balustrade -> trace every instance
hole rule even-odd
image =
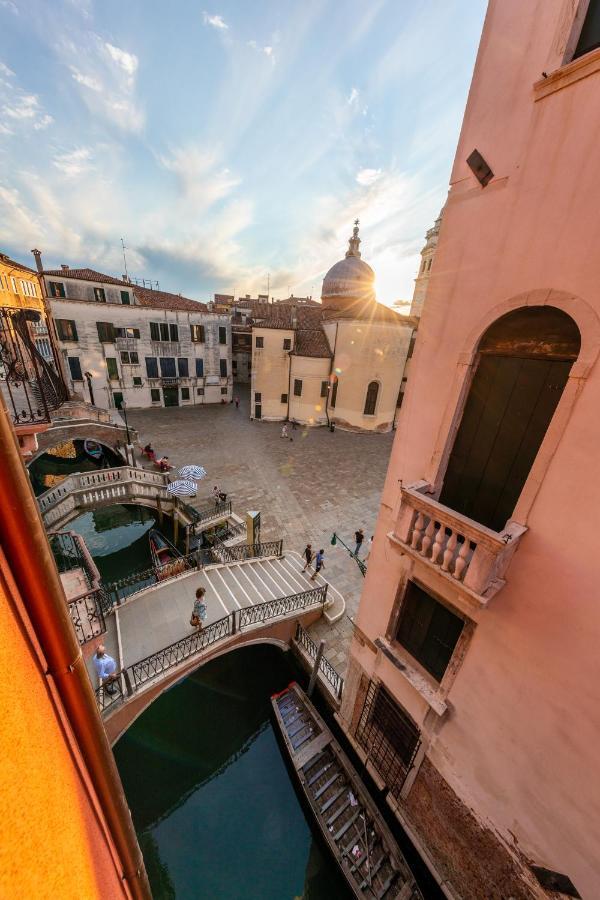
[[[319,673],[323,675],[336,698],[340,699],[343,691],[344,679],[323,655],[319,664]],[[318,652],[318,648],[316,644],[310,637],[307,631],[298,622],[294,641],[302,647],[310,659],[316,660]]]

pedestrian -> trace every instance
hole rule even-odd
[[[112,684],[118,677],[116,673],[117,667],[116,661],[112,657],[106,653],[105,648],[103,644],[99,644],[97,647],[93,657],[93,662],[98,676],[104,689],[110,694],[116,693],[115,688]]]
[[[144,446],[142,453],[151,461],[155,461],[155,452],[150,442]]]
[[[196,591],[194,604],[192,614],[190,620],[190,625],[201,630],[207,615],[207,609],[205,599],[204,600],[206,591],[204,587],[199,587]]]
[[[174,467],[168,462],[169,457],[165,455],[159,459],[156,463],[159,468],[161,472],[167,472]]]
[[[292,422],[292,430],[297,430],[297,423],[295,419],[293,419]]]
[[[281,438],[285,439],[289,438],[288,437],[287,423],[284,423],[282,427],[281,434]]]
[[[240,400],[239,396],[236,396],[235,399],[235,403],[236,409],[239,409],[240,401]]]
[[[362,528],[359,528],[355,533],[355,538],[356,544],[354,553],[357,558],[361,549],[364,538],[364,532]]]
[[[320,549],[316,555],[315,564],[315,571],[311,577],[311,580],[315,580],[316,577],[321,571],[325,566],[324,561],[324,549]]]
[[[365,557],[365,561],[369,559],[372,548],[374,538],[373,535],[371,535],[368,542],[367,548],[367,552]]]
[[[312,563],[313,557],[313,553],[311,544],[309,542],[303,552],[303,555],[305,559],[305,564],[302,570],[304,572],[308,568],[310,568]]]

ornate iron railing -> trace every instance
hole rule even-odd
[[[49,533],[49,541],[59,572],[64,573],[80,567],[83,571],[90,589],[98,587],[100,583],[100,574],[83,538],[75,532],[66,531]]]
[[[275,556],[279,557],[282,555],[283,541],[278,540],[252,544],[239,544],[228,547],[219,542],[214,546],[213,551],[216,561],[225,563],[242,561],[248,559],[271,556]]]
[[[244,607],[236,611],[236,630],[250,625],[259,624],[276,617],[286,615],[294,611],[301,610],[319,603],[324,606],[326,601],[328,584],[324,584],[316,588],[310,589],[304,592],[286,597],[278,598],[248,607]]]
[[[105,615],[113,609],[110,600],[102,588],[96,588],[69,601],[69,612],[79,643],[82,645],[106,632]]]
[[[184,504],[185,513],[191,518],[194,526],[199,525],[216,517],[222,515],[230,515],[232,508],[231,501],[220,501],[209,506],[199,510],[193,507],[188,504]]]
[[[107,685],[102,685],[95,690],[96,700],[100,711],[104,712],[121,703],[124,698],[122,680],[122,676]]]
[[[344,679],[324,656],[322,655],[319,666],[319,671],[324,677],[330,686],[335,696],[340,699],[343,691]],[[295,642],[300,645],[311,659],[316,660],[318,649],[317,645],[310,637],[305,629],[298,622],[295,637]]]
[[[185,556],[182,556],[161,566],[155,566],[127,576],[103,586],[113,605],[118,605],[126,598],[151,586],[177,577],[194,569],[201,568],[202,564],[198,553],[195,551]]]

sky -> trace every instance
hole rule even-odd
[[[269,278],[272,297],[319,295],[325,271],[344,255],[355,217],[360,219],[363,257],[375,269],[377,298],[387,304],[410,300],[425,234],[443,205],[485,12],[484,0],[193,0],[0,0],[0,250],[32,266],[31,247],[40,247],[47,269],[66,264],[121,275],[124,271],[121,237],[125,242],[129,276],[159,281],[161,289],[208,301],[214,293],[265,294]]]

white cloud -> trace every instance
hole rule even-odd
[[[138,66],[138,59],[135,55],[121,49],[107,42],[104,45],[104,46],[112,60],[118,64],[129,76],[133,76],[137,70]]]
[[[356,176],[356,182],[363,186],[371,186],[382,176],[382,169],[364,168],[359,170]]]
[[[203,13],[203,18],[204,24],[212,27],[219,30],[228,30],[229,27],[222,17],[221,15],[215,14],[211,15],[205,11]]]
[[[256,40],[251,40],[247,42],[247,46],[253,49],[259,53],[266,55],[274,64],[275,60],[274,50],[273,46],[269,45],[263,46],[259,45]]]
[[[92,167],[91,162],[93,154],[90,148],[81,147],[67,153],[56,155],[53,160],[53,164],[61,173],[70,178],[76,177],[88,172]]]
[[[165,169],[174,173],[178,180],[182,200],[193,205],[196,213],[200,210],[206,210],[230,194],[240,183],[240,179],[236,176],[223,164],[218,155],[217,148],[206,149],[200,145],[191,144],[181,147],[171,148],[169,154],[160,156],[159,161]]]
[[[4,120],[0,133],[6,135],[14,134],[16,129],[32,128],[36,130],[42,130],[52,123],[52,117],[43,110],[38,95],[27,93],[21,89],[15,80],[15,75],[5,64],[0,64],[0,74],[7,76],[0,79],[0,93],[1,113]]]
[[[350,105],[357,103],[359,96],[359,92],[356,87],[352,87],[351,91],[347,98],[347,103]]]
[[[35,131],[43,130],[49,126],[54,120],[52,116],[48,114],[44,114],[40,119],[34,122],[33,126]]]
[[[1,74],[8,78],[14,77],[15,73],[6,65],[0,61],[0,74]]]
[[[17,99],[16,97],[13,105],[5,105],[3,108],[4,114],[13,119],[29,119],[37,117],[39,109],[39,99],[34,95],[21,94]]]
[[[85,75],[73,66],[70,67],[73,79],[78,83],[96,92],[101,92],[102,88],[101,82],[97,79],[87,75]]]

